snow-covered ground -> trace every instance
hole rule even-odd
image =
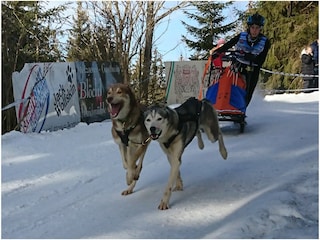
[[[2,148],[1,158],[2,172],[2,238],[224,238],[318,238],[318,174],[319,92],[275,95],[263,97],[256,93],[247,111],[247,125],[243,134],[239,134],[238,126],[230,122],[222,122],[221,125],[229,155],[226,161],[220,157],[217,142],[213,146],[204,136],[205,144],[204,150],[199,150],[195,139],[184,152],[181,172],[184,183],[184,192],[173,192],[170,202],[170,210],[160,211],[157,207],[168,179],[169,165],[157,142],[152,142],[146,154],[142,173],[133,194],[124,197],[120,193],[126,188],[125,175],[118,149],[111,136],[111,121],[106,121],[89,125],[82,123],[75,128],[37,134],[25,134],[13,131],[1,136]]]

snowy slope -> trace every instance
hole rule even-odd
[[[142,172],[134,193],[128,196],[121,196],[121,191],[126,188],[124,171],[117,146],[113,141],[110,133],[111,121],[87,125],[83,122],[74,128],[37,134],[24,134],[14,131],[3,135],[1,139],[2,145],[1,161],[2,169],[2,238],[318,238],[318,232],[318,114],[319,92],[312,93],[287,94],[262,97],[256,94],[247,111],[247,125],[244,134],[239,134],[238,126],[230,122],[221,123],[225,142],[229,155],[225,162],[220,156],[217,143],[213,145],[205,138],[205,150],[198,150],[196,141],[191,142],[184,154],[181,169],[184,186],[184,192],[174,192],[171,197],[169,210],[161,211],[157,208],[167,181],[169,172],[169,165],[157,142],[152,142],[147,152]]]

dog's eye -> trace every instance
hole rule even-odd
[[[158,120],[156,121],[161,121],[162,119],[162,117],[160,117],[156,119]]]
[[[144,121],[149,122],[150,122],[150,119],[147,119]]]

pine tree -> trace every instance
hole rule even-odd
[[[107,21],[106,26],[103,27],[98,25],[93,24],[93,35],[92,40],[93,44],[92,44],[94,59],[95,57],[96,61],[116,62],[117,60],[115,56],[115,47],[116,45],[114,39],[114,35],[112,34],[110,24],[109,26]]]
[[[2,107],[13,102],[13,93],[11,76],[14,71],[20,71],[23,67],[25,63],[36,62],[48,62],[61,60],[61,52],[55,43],[57,34],[59,34],[61,25],[57,25],[55,30],[51,28],[53,22],[58,23],[64,18],[60,14],[65,10],[65,6],[49,9],[45,9],[42,5],[46,2],[36,1],[3,1],[1,4],[2,26]],[[2,113],[2,133],[12,130],[17,125],[14,108],[12,108]]]
[[[184,34],[181,39],[186,43],[189,48],[196,52],[190,57],[191,60],[200,59],[207,59],[209,50],[213,47],[213,42],[217,42],[217,40],[227,33],[232,30],[236,27],[236,21],[230,23],[224,24],[226,17],[222,16],[222,10],[226,8],[232,4],[232,2],[194,1],[190,4],[196,8],[196,12],[184,11],[188,18],[195,20],[198,23],[199,27],[189,25],[184,21],[181,22],[186,28],[188,33],[194,37],[194,40],[188,39]]]
[[[150,75],[148,83],[149,84],[148,89],[149,89],[148,98],[148,104],[152,103],[153,102],[164,102],[165,90],[161,85],[164,81],[164,65],[161,59],[161,55],[158,51],[157,49],[154,49],[152,56],[151,68]]]
[[[118,60],[115,53],[115,38],[112,32],[112,27],[110,21],[110,19],[102,17],[95,12],[101,11],[94,2],[77,2],[77,7],[76,16],[73,18],[74,24],[70,32],[70,36],[67,44],[68,58],[69,61],[97,61],[114,62]]]
[[[79,1],[77,3],[77,9],[75,17],[73,17],[74,25],[70,31],[70,35],[69,39],[67,43],[67,61],[89,61],[94,60],[91,53],[91,38],[92,34],[91,32],[89,18],[88,13],[83,7],[83,2]]]
[[[257,1],[252,10],[251,13],[258,12],[266,18],[266,22],[263,31],[266,36],[271,40],[271,46],[264,67],[267,69],[278,72],[293,73],[299,73],[301,69],[300,53],[305,46],[310,44],[319,37],[318,28],[319,15],[318,2],[316,1],[283,1],[277,2],[261,1]],[[301,88],[301,79],[302,78],[276,74],[263,74],[263,81],[265,84],[267,89],[280,89],[280,90]]]

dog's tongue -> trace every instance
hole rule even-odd
[[[116,117],[118,114],[120,110],[120,104],[111,104],[111,107],[110,112],[112,117]]]
[[[151,139],[155,140],[159,138],[159,135],[157,134],[152,134],[150,135]]]

